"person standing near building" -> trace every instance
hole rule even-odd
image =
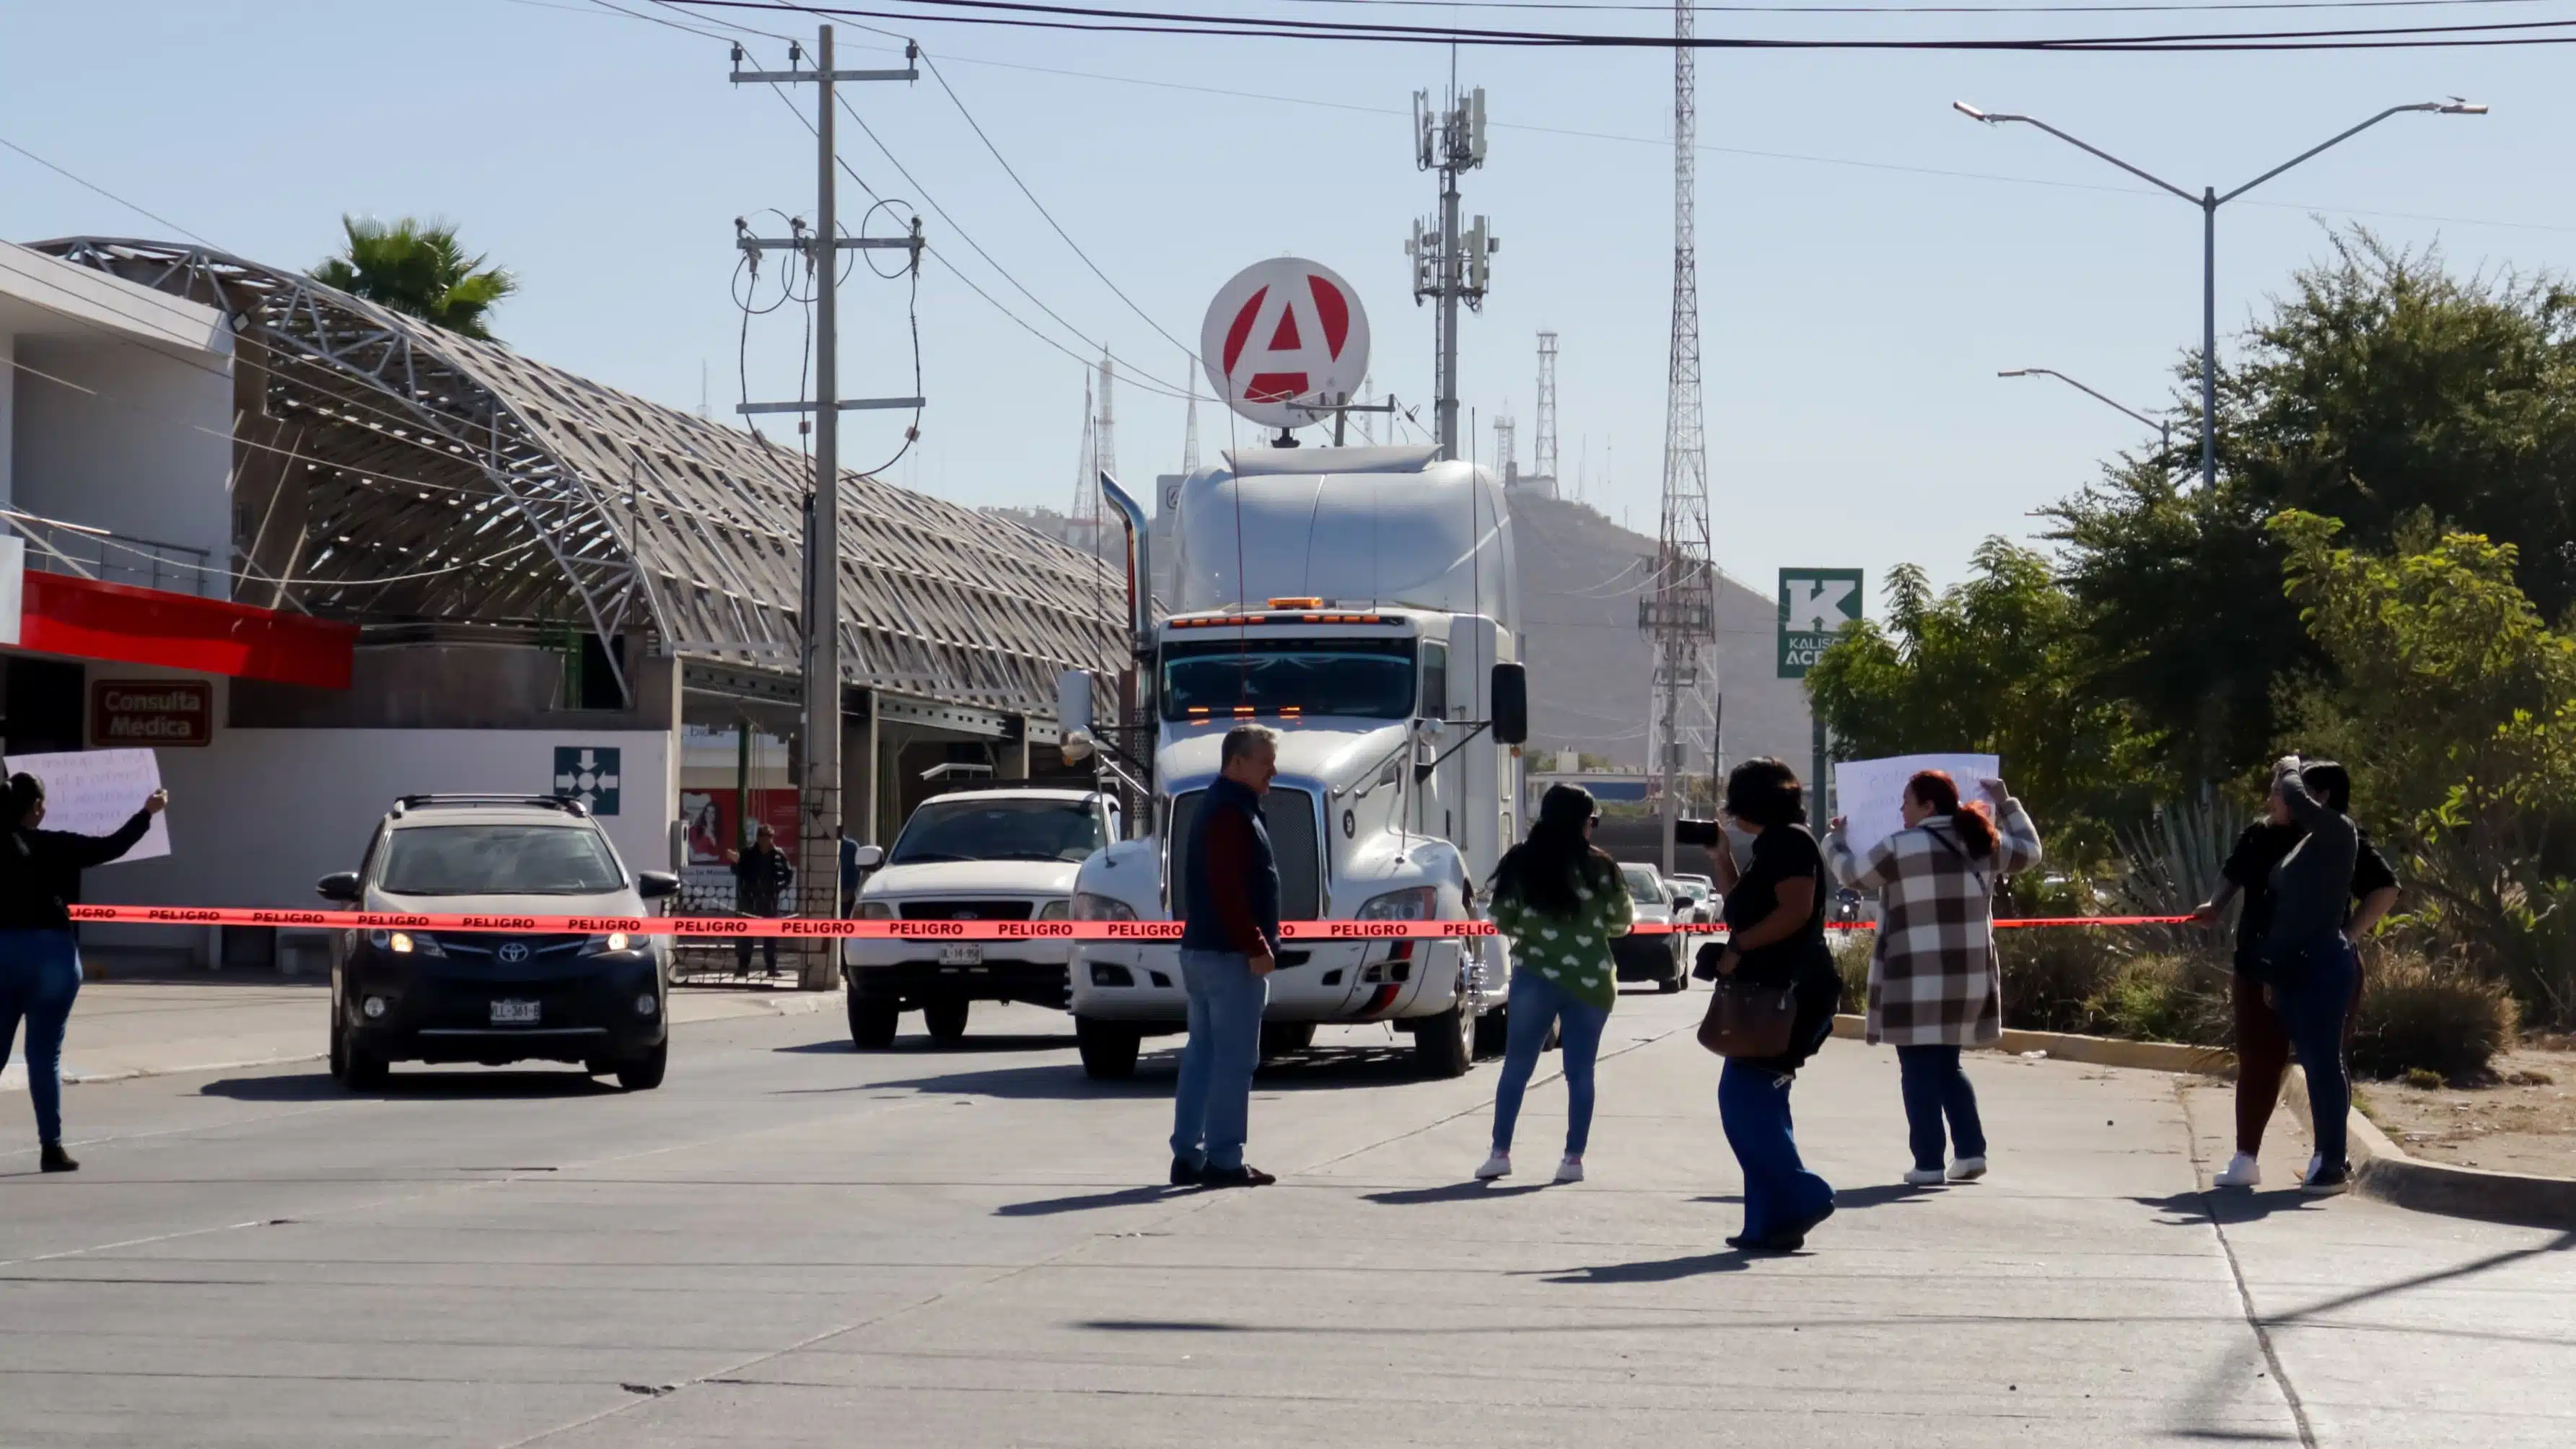
[[[861,878],[861,871],[858,862],[859,841],[848,834],[845,826],[835,826],[839,876],[839,916],[846,919],[852,915]]]
[[[1594,797],[1579,787],[1559,783],[1547,789],[1528,838],[1501,857],[1492,882],[1492,920],[1512,946],[1507,1048],[1497,1085],[1491,1157],[1474,1173],[1478,1180],[1494,1180],[1511,1172],[1510,1150],[1523,1097],[1550,1030],[1562,1023],[1562,1066],[1568,1094],[1568,1126],[1564,1154],[1553,1180],[1559,1183],[1580,1182],[1594,1104],[1594,1070],[1600,1041],[1616,997],[1616,971],[1610,941],[1632,929],[1634,905],[1614,859],[1589,843],[1598,818]]]
[[[43,785],[32,776],[21,772],[9,778],[0,806],[8,834],[0,843],[0,1067],[5,1067],[22,1017],[26,1024],[29,1092],[38,1127],[42,1172],[73,1172],[79,1165],[61,1144],[59,1060],[68,1020],[83,977],[68,907],[77,898],[81,870],[123,857],[147,832],[152,818],[167,806],[167,790],[156,790],[119,829],[105,837],[39,829],[46,812]]]
[[[793,865],[777,846],[774,828],[765,822],[757,827],[753,845],[738,854],[728,850],[726,856],[736,880],[736,910],[738,915],[772,918],[785,914],[781,906],[795,875]],[[769,936],[760,939],[766,971],[777,970],[777,937]],[[754,943],[747,936],[737,941],[737,970],[748,972]]]
[[[2260,1185],[2259,1151],[2280,1094],[2290,1054],[2291,1040],[2262,980],[2262,951],[2274,913],[2271,873],[2305,835],[2282,795],[2276,790],[2267,797],[2266,818],[2244,829],[2222,870],[2222,880],[2209,900],[2195,910],[2195,920],[2214,924],[2239,891],[2245,896],[2238,920],[2232,989],[2238,1069],[2236,1087],[2236,1151],[2230,1163],[2212,1179],[2216,1187],[2251,1188]],[[2355,861],[2348,894],[2353,904],[2342,934],[2354,943],[2368,934],[2396,903],[2400,893],[2398,879],[2365,833],[2357,831]],[[2342,765],[2320,760],[2302,764],[2301,777],[2310,794],[2349,815],[2350,776]],[[2343,1032],[2347,1050],[2364,981],[2356,958],[2355,985]]]
[[[1945,1147],[1956,1151],[1946,1168],[1946,1181],[1969,1181],[1985,1175],[1987,1146],[1974,1091],[1961,1066],[1962,1048],[1989,1045],[2001,1037],[1999,977],[1993,938],[1992,896],[2001,878],[2038,865],[2043,847],[2026,811],[1997,778],[1980,781],[1982,801],[1963,803],[1951,775],[1931,769],[1916,773],[1903,789],[1899,812],[1904,825],[1856,860],[1840,816],[1832,822],[1824,847],[1833,873],[1845,886],[1880,896],[1880,913],[1869,977],[1866,1039],[1896,1047],[1913,1164],[1904,1179],[1910,1186],[1936,1185],[1945,1181]]]
[[[1170,1181],[1174,1186],[1266,1186],[1276,1179],[1244,1162],[1250,1086],[1258,1062],[1260,1029],[1280,935],[1279,874],[1260,802],[1276,772],[1277,733],[1263,725],[1234,726],[1221,741],[1219,776],[1204,793],[1180,852],[1185,917],[1179,955],[1188,1000],[1187,1035],[1176,1088]]]
[[[1730,934],[1725,947],[1705,946],[1719,976],[1753,988],[1790,991],[1794,1004],[1789,1048],[1775,1058],[1728,1057],[1717,1088],[1721,1121],[1743,1175],[1744,1227],[1727,1245],[1749,1251],[1788,1252],[1802,1247],[1806,1234],[1836,1211],[1833,1188],[1803,1164],[1794,1137],[1788,1096],[1796,1073],[1830,1035],[1842,988],[1824,933],[1825,865],[1817,843],[1804,825],[1803,789],[1792,768],[1775,758],[1742,761],[1728,774],[1723,812],[1754,838],[1750,866],[1739,869],[1722,825],[1716,820],[1680,822],[1676,841],[1710,848]]]

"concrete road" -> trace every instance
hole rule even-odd
[[[311,1067],[283,1066],[78,1086],[67,1093],[83,1173],[37,1177],[17,1095],[0,1108],[0,1444],[27,1445],[1271,1445],[2117,1445],[2246,1440],[2337,1445],[2562,1445],[2576,1441],[2576,1238],[2418,1217],[2364,1202],[2201,1192],[2223,1107],[2160,1075],[1978,1056],[1997,1173],[1976,1186],[1908,1192],[1892,1054],[1836,1041],[1797,1086],[1796,1108],[1809,1158],[1842,1188],[1844,1211],[1790,1259],[1731,1254],[1737,1179],[1713,1112],[1713,1067],[1686,1031],[1704,998],[1623,998],[1607,1040],[1589,1183],[1466,1185],[1489,1131],[1491,1064],[1459,1082],[1418,1083],[1383,1032],[1326,1033],[1330,1050],[1264,1074],[1254,1106],[1254,1161],[1284,1176],[1274,1189],[1165,1192],[1168,1053],[1125,1088],[1085,1083],[1060,1015],[981,1009],[965,1047],[854,1054],[835,1014],[700,1021],[683,1030],[667,1088],[630,1096],[561,1071],[400,1070],[388,1092],[353,1097]],[[1534,1089],[1519,1153],[1530,1172],[1552,1163],[1563,1099],[1552,1083]],[[2281,1120],[2281,1181],[2304,1153]]]

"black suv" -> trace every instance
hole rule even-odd
[[[668,1051],[666,938],[621,933],[509,933],[374,929],[339,931],[334,941],[329,1060],[332,1073],[356,1089],[382,1086],[392,1061],[507,1063],[532,1059],[580,1063],[590,1074],[614,1074],[629,1091],[655,1088],[664,1080]],[[327,899],[375,912],[512,916],[641,917],[648,902],[675,893],[679,880],[669,872],[628,872],[598,822],[577,802],[546,797],[475,795],[404,796],[377,826],[359,870],[323,877],[316,889]]]

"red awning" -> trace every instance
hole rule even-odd
[[[20,648],[51,654],[148,665],[332,689],[350,687],[357,627],[235,603],[28,569],[24,575]]]

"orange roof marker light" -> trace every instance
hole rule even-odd
[[[1317,597],[1280,597],[1267,600],[1267,607],[1274,609],[1321,609],[1326,601],[1318,595]]]

